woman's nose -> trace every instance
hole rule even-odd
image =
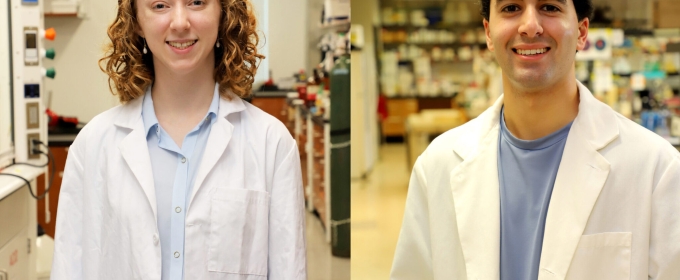
[[[188,13],[184,7],[179,7],[181,8],[176,8],[173,12],[173,16],[170,27],[175,30],[180,31],[186,30],[190,28],[190,24],[188,16]]]

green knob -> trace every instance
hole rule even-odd
[[[54,68],[50,68],[46,70],[45,76],[49,77],[50,78],[54,79],[56,75],[56,72]]]
[[[56,55],[56,53],[54,49],[55,48],[51,48],[46,50],[45,57],[46,57],[50,59],[54,59]]]

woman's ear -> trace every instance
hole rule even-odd
[[[145,38],[144,33],[142,30],[140,25],[138,24],[137,24],[134,31],[137,35],[143,38]]]

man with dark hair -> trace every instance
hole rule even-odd
[[[417,160],[412,173],[402,227],[391,274],[393,279],[680,279],[680,153],[665,140],[622,116],[594,98],[588,89],[575,79],[575,52],[585,47],[592,7],[590,1],[565,0],[481,0],[488,49],[493,52],[501,68],[504,93],[493,106],[475,119],[438,137]]]

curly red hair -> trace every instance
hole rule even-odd
[[[256,30],[257,22],[250,0],[220,0],[222,8],[220,20],[218,40],[223,47],[215,49],[215,60],[214,79],[219,84],[220,96],[228,99],[232,97],[229,92],[241,97],[249,96],[257,70],[259,60],[264,59],[263,55],[257,52],[259,37]],[[124,103],[143,95],[147,87],[153,82],[154,74],[152,54],[143,54],[144,40],[135,32],[139,27],[136,17],[135,0],[118,0],[118,13],[113,23],[109,26],[107,33],[111,41],[105,47],[105,56],[99,60],[100,69],[109,76],[109,88],[112,94],[118,95],[120,102]]]

